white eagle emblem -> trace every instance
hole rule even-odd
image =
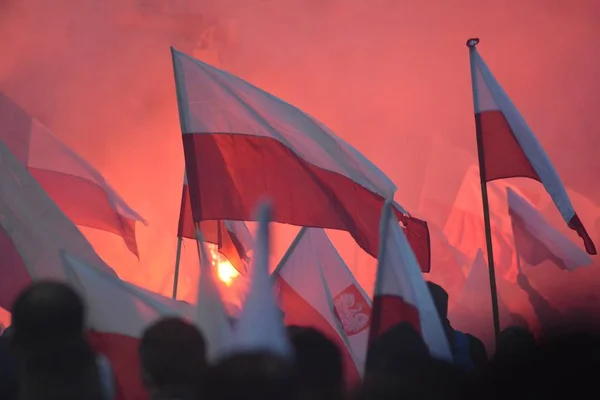
[[[358,305],[356,299],[355,294],[344,291],[334,298],[334,303],[335,313],[347,335],[354,335],[367,328],[369,324],[369,307],[359,299]]]

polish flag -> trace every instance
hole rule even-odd
[[[485,230],[482,209],[482,199],[479,174],[479,168],[473,164],[465,175],[451,212],[444,228],[444,232],[450,243],[466,256],[468,260],[474,260],[481,248],[485,247]],[[515,261],[514,242],[510,220],[507,216],[508,203],[506,193],[509,188],[525,197],[529,197],[513,185],[500,181],[494,181],[487,185],[489,203],[490,219],[496,271],[499,276],[514,282],[518,273]]]
[[[47,192],[49,196],[75,224],[110,232],[121,236],[130,251],[139,257],[135,233],[135,222],[147,223],[140,215],[127,205],[125,201],[115,192],[101,174],[84,159],[54,136],[48,129],[0,91],[0,138]]]
[[[512,224],[515,246],[518,257],[530,265],[537,265],[547,260],[551,261],[560,268],[567,270],[572,270],[578,267],[592,264],[593,261],[590,256],[549,224],[541,213],[525,199],[509,188],[507,192],[509,211]]]
[[[95,350],[107,357],[110,362],[117,384],[117,400],[148,400],[148,394],[142,383],[138,349],[140,339],[145,329],[160,318],[171,316],[181,317],[189,321],[194,321],[194,311],[191,305],[158,295],[124,281],[113,275],[106,274],[98,269],[78,260],[66,252],[62,252],[62,258],[67,281],[77,289],[85,300],[87,308],[91,342]]]
[[[390,202],[386,200],[381,217],[380,232],[380,237],[385,239],[380,241],[376,283],[373,301],[373,308],[370,335],[369,340],[373,340],[395,325],[402,322],[408,322],[421,334],[432,355],[438,358],[451,361],[452,357],[447,339],[438,313],[428,288],[424,280],[414,255],[399,224]]]
[[[342,353],[347,383],[351,385],[358,383],[364,369],[368,340],[368,335],[371,319],[371,301],[354,277],[333,245],[323,229],[303,227],[272,275],[275,282],[275,288],[280,306],[285,315],[285,324],[311,327],[320,331],[336,344]]]
[[[217,245],[220,253],[224,255],[236,270],[242,274],[246,273],[246,266],[250,259],[248,254],[252,247],[252,237],[245,221],[212,220],[206,220],[200,222],[200,227],[205,241]],[[196,228],[192,214],[192,210],[187,179],[185,176],[184,182],[178,229],[178,238],[184,238],[195,239],[195,232]]]
[[[315,119],[293,106],[235,76],[172,49],[178,103],[193,216],[195,221],[212,220],[252,220],[252,209],[263,196],[270,197],[275,207],[273,221],[293,225],[336,229],[348,231],[362,248],[375,257],[377,253],[379,213],[384,200],[393,197],[396,187],[387,176],[356,150]],[[410,216],[398,206],[396,212],[407,231],[407,236],[424,271],[429,271],[429,241],[426,223]]]
[[[256,218],[258,225],[256,236],[256,247],[251,270],[249,291],[243,305],[242,311],[236,325],[232,344],[230,348],[232,352],[242,352],[265,351],[286,358],[293,358],[293,351],[285,330],[284,323],[280,310],[277,306],[272,282],[269,275],[270,236],[269,227],[272,212],[270,204],[262,203],[259,207]]]
[[[477,40],[470,39],[467,44],[469,48],[473,91],[477,136],[481,143],[480,150],[485,155],[484,176],[487,182],[505,178],[524,177],[540,181],[550,195],[567,225],[578,233],[583,240],[586,250],[590,254],[596,254],[595,246],[575,211],[566,190],[546,153],[532,131],[495,78],[476,48]]]
[[[104,263],[81,232],[51,199],[43,188],[16,157],[4,142],[0,141],[0,227],[0,253],[2,257],[0,268],[0,307],[9,311],[16,296],[35,279],[51,279],[66,280],[59,251],[64,250],[84,261],[97,266],[108,274],[115,275],[114,271]]]

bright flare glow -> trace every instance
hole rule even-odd
[[[240,275],[239,273],[227,259],[219,253],[216,245],[207,243],[210,251],[211,261],[212,266],[216,268],[218,277],[226,286],[230,286],[235,278]]]

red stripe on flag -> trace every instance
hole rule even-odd
[[[481,130],[478,134],[482,135],[485,160],[485,178],[487,182],[499,179],[518,177],[530,178],[542,183],[541,179],[533,167],[522,149],[504,115],[500,110],[479,112],[475,115],[476,121]],[[590,254],[598,254],[592,240],[576,214],[567,225],[572,229],[582,238],[586,251]]]
[[[379,220],[384,199],[343,175],[314,166],[297,155],[279,141],[266,137],[241,134],[184,134],[183,139],[190,196],[203,201],[191,204],[194,220],[253,220],[255,206],[266,196],[275,204],[273,221],[292,225],[344,230],[349,232],[360,246],[373,256],[377,256]],[[407,236],[423,270],[429,271],[429,244],[426,223],[402,215],[400,218],[410,232]]]
[[[126,217],[116,212],[104,189],[92,181],[72,175],[48,170],[28,167],[28,170],[50,197],[66,215],[70,219],[76,224],[110,232],[121,236],[130,251],[139,257],[139,253],[135,236],[135,220]]]
[[[149,396],[143,385],[141,378],[142,376],[139,358],[139,339],[124,335],[118,334],[91,331],[89,335],[90,343],[96,352],[100,353],[106,356],[110,362],[116,379],[117,393],[116,400],[148,400]]]
[[[515,137],[502,111],[486,111],[476,114],[475,118],[481,129],[485,159],[485,165],[486,181],[516,177],[525,177],[541,181],[538,175],[532,166]]]
[[[0,267],[0,274],[3,278],[0,278],[0,307],[10,311],[13,302],[20,292],[24,289],[31,283],[31,279],[27,269],[20,255],[11,239],[2,227],[0,227],[0,252],[1,256]]]
[[[279,289],[277,294],[280,307],[286,316],[284,321],[287,326],[292,325],[311,327],[318,330],[335,343],[339,349],[342,356],[346,381],[350,386],[359,382],[360,377],[352,356],[344,342],[335,328],[306,300],[290,285],[282,278],[279,275],[276,279],[277,285]]]
[[[421,332],[419,312],[414,306],[406,302],[402,297],[394,295],[375,295],[373,301],[371,324],[371,328],[368,341],[372,341],[394,326],[400,323],[405,322],[409,323],[417,332]]]

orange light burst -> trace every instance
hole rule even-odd
[[[211,264],[216,268],[217,276],[226,286],[230,286],[236,277],[237,278],[240,274],[227,259],[219,253],[216,245],[212,244],[208,244],[210,250],[211,256]]]

